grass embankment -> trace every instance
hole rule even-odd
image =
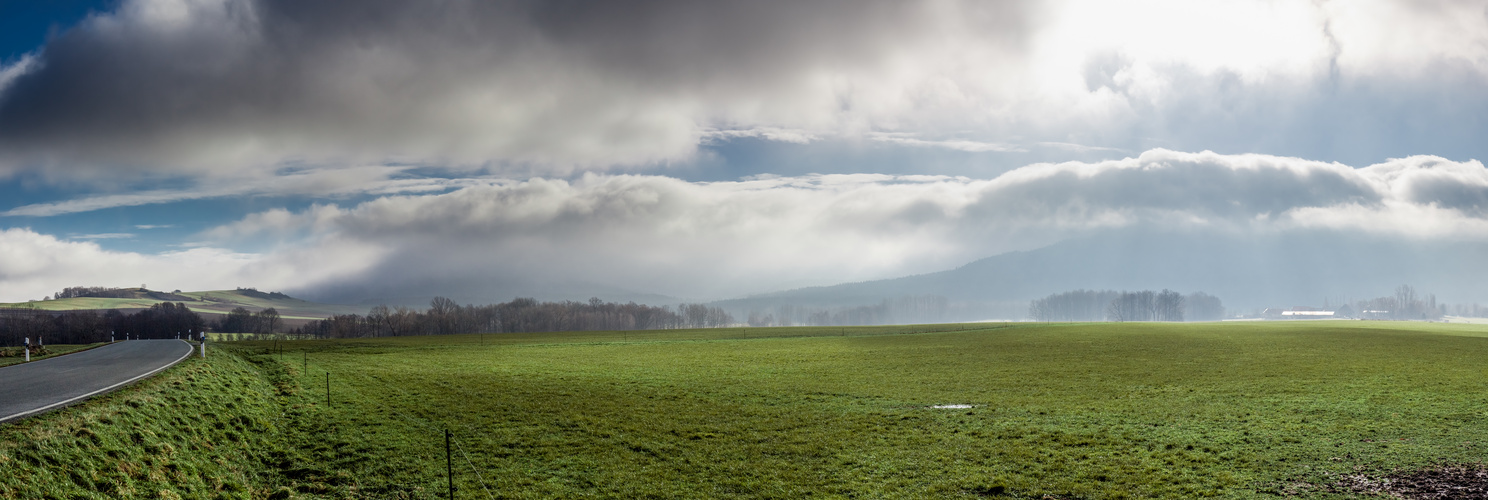
[[[890,335],[927,327],[774,329],[532,334],[286,342],[283,358],[271,354],[272,342],[238,344],[242,358],[222,356],[172,369],[166,376],[91,405],[0,430],[0,470],[19,464],[27,479],[0,496],[45,483],[64,498],[93,484],[104,498],[125,484],[133,496],[156,496],[155,488],[186,497],[289,495],[308,497],[435,498],[445,495],[444,428],[455,432],[458,498],[545,498],[593,497],[794,498],[807,496],[893,498],[1004,496],[1024,498],[1255,497],[1287,492],[1319,497],[1342,474],[1480,461],[1488,449],[1488,374],[1480,361],[1488,354],[1488,328],[1411,323],[1315,322],[1216,324],[957,325],[921,335]],[[335,407],[325,406],[325,372],[329,372]],[[970,404],[973,408],[939,409],[941,404]]]
[[[342,497],[352,494],[344,477],[313,465],[326,459],[319,444],[323,421],[313,408],[298,404],[292,371],[277,365],[256,366],[241,357],[216,354],[205,360],[192,358],[155,377],[75,407],[0,426],[0,498],[114,499],[119,498],[290,498],[292,491],[307,491]]]
[[[92,344],[68,345],[44,345],[45,354],[38,355],[34,355],[30,358],[33,362],[48,358],[66,354],[99,346],[107,343],[94,343]],[[22,347],[13,347],[11,348],[0,348],[3,354],[0,354],[0,366],[6,366],[25,362],[24,352]]]

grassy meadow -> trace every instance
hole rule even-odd
[[[1488,326],[1329,321],[1184,324],[982,324],[885,327],[736,329],[484,335],[219,344],[212,358],[193,361],[97,403],[0,428],[0,466],[21,471],[0,479],[0,497],[108,498],[121,491],[152,498],[445,498],[445,428],[453,432],[456,498],[976,498],[1045,498],[1346,497],[1329,486],[1345,475],[1481,461],[1488,449]],[[119,405],[136,405],[150,415],[136,416]],[[148,464],[121,474],[123,463]]]

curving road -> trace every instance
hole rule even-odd
[[[182,340],[136,340],[120,342],[71,354],[0,368],[0,422],[7,422],[61,407],[110,391],[160,372],[191,355],[193,346]]]

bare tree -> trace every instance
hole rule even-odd
[[[1224,306],[1219,298],[1202,292],[1195,292],[1185,297],[1185,319],[1192,321],[1215,321],[1223,319],[1225,312]]]
[[[442,334],[449,334],[455,332],[458,321],[457,317],[460,307],[455,301],[446,297],[439,296],[432,299],[428,313],[435,329],[435,333]]]
[[[1030,316],[1039,321],[1100,321],[1108,316],[1108,306],[1121,295],[1116,291],[1076,290],[1051,295],[1034,301],[1030,304]]]
[[[1416,293],[1413,287],[1409,285],[1401,285],[1395,289],[1395,298],[1397,307],[1393,314],[1396,319],[1412,319],[1417,316],[1418,311]]]
[[[1157,309],[1155,295],[1152,291],[1141,291],[1139,292],[1123,292],[1113,300],[1107,308],[1107,319],[1111,321],[1152,321]]]
[[[279,314],[275,308],[267,308],[254,314],[258,333],[272,334],[282,329],[282,321]]]
[[[1184,297],[1180,294],[1171,290],[1165,289],[1156,295],[1154,304],[1156,312],[1153,319],[1160,321],[1184,321],[1185,308]]]
[[[366,318],[367,323],[373,328],[372,336],[383,336],[387,335],[391,328],[390,319],[391,312],[387,306],[382,304],[372,307]]]

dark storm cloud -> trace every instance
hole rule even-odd
[[[131,0],[113,14],[94,16],[48,43],[28,70],[13,79],[0,98],[0,160],[11,169],[51,164],[70,169],[134,167],[196,172],[264,166],[286,161],[351,161],[397,159],[459,165],[534,163],[564,168],[653,162],[685,158],[693,152],[705,128],[717,123],[826,122],[854,101],[827,82],[840,73],[874,72],[886,60],[941,36],[948,27],[974,27],[979,35],[1016,51],[1023,15],[1015,2],[976,5],[846,1],[628,2],[579,1],[307,2],[270,0]]]
[[[864,140],[919,154],[935,148],[981,155],[1005,168],[1046,159],[1104,159],[1154,148],[1266,153],[1363,165],[1423,153],[1464,160],[1488,154],[1483,143],[1488,20],[1468,2],[1418,8],[1414,2],[1347,3],[1181,2],[1128,6],[1081,0],[1012,2],[934,1],[581,1],[299,2],[280,0],[126,0],[116,12],[100,14],[61,34],[32,56],[0,71],[0,172],[37,168],[57,179],[121,169],[194,174],[385,161],[544,175],[621,166],[639,169],[695,160],[699,145],[755,137],[773,141]],[[820,168],[836,172],[861,171],[854,164],[831,157]],[[1090,154],[1028,156],[1052,144]]]

